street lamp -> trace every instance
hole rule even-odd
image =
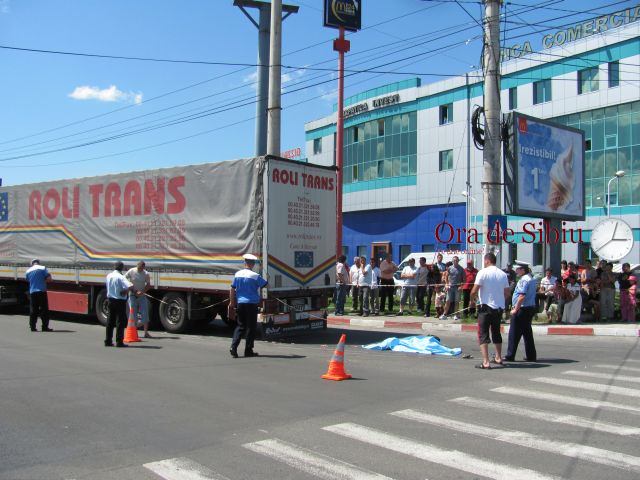
[[[620,178],[625,176],[625,172],[624,170],[620,170],[615,173],[615,176],[611,178],[608,182],[607,187],[607,216],[610,217],[610,186],[612,181]]]

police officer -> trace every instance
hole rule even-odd
[[[511,362],[515,360],[515,356],[521,337],[524,337],[524,343],[526,356],[523,360],[531,362],[535,362],[537,358],[531,323],[536,311],[536,297],[537,283],[530,273],[528,264],[524,262],[520,262],[516,261],[516,273],[518,280],[513,294],[507,354],[503,359]]]
[[[122,273],[124,267],[123,262],[119,261],[114,264],[114,271],[107,275],[106,280],[106,285],[109,308],[109,314],[106,329],[106,335],[104,343],[105,347],[109,347],[113,346],[113,331],[115,326],[116,332],[116,348],[128,347],[124,343],[124,332],[127,321],[126,305],[128,292],[132,290],[133,286],[125,277]]]
[[[40,259],[32,259],[31,266],[26,272],[26,278],[29,283],[30,305],[30,318],[29,322],[31,331],[37,331],[36,326],[38,315],[40,316],[42,323],[42,331],[47,333],[54,330],[48,327],[49,321],[49,316],[47,292],[46,282],[51,281],[51,276],[45,266],[40,265]]]
[[[229,316],[232,320],[236,317],[237,325],[233,336],[230,353],[233,358],[238,358],[237,349],[242,337],[246,334],[246,338],[244,356],[249,357],[258,356],[258,353],[253,351],[255,333],[257,325],[257,320],[258,306],[260,299],[260,289],[267,285],[267,281],[257,273],[252,271],[258,258],[251,254],[243,254],[244,264],[244,268],[236,273],[230,289],[229,312]]]

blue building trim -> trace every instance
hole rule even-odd
[[[372,98],[400,91],[401,90],[412,88],[416,88],[421,86],[421,79],[417,77],[411,78],[374,88],[346,98],[344,102],[345,107],[354,104],[360,103]],[[333,112],[337,111],[337,104],[333,104]]]
[[[307,131],[305,134],[306,141],[311,141],[315,139],[324,137],[332,135],[336,132],[336,124],[332,124],[316,129]]]
[[[350,193],[359,191],[372,190],[376,189],[396,187],[413,186],[417,185],[417,179],[416,175],[410,175],[408,176],[379,179],[352,183],[343,185],[343,193]]]
[[[636,55],[640,52],[640,38],[634,38],[611,45],[603,47],[555,61],[550,61],[534,67],[505,75],[501,80],[501,90],[505,91],[511,88],[541,80],[548,79],[605,63],[619,60]],[[420,98],[415,101],[407,102],[391,108],[374,111],[352,117],[345,122],[346,127],[398,113],[427,109],[467,99],[467,85]],[[385,87],[369,90],[349,98],[354,99],[359,98],[354,103],[397,90],[393,90],[394,86],[407,81],[389,84],[389,92],[374,93],[378,91],[383,91]],[[306,139],[309,140],[334,134],[336,130],[335,123],[324,127],[306,132]],[[483,96],[483,83],[474,83],[469,85],[469,94],[471,98]],[[407,109],[397,110],[405,106]],[[539,54],[544,55],[544,51]],[[408,86],[403,88],[412,88]]]
[[[436,241],[435,231],[438,225],[445,220],[455,229],[463,229],[465,225],[465,204],[442,205],[413,207],[347,212],[343,214],[343,245],[348,247],[349,260],[356,255],[358,246],[367,246],[367,258],[371,255],[372,242],[390,242],[394,261],[400,262],[400,245],[409,245],[412,252],[421,252],[423,244],[434,244],[436,249],[446,249],[446,244],[441,244]],[[464,234],[461,244],[464,248]],[[456,237],[450,243],[457,243]]]

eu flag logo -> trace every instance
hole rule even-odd
[[[307,251],[296,251],[295,253],[294,262],[295,268],[312,268],[314,263],[314,259],[313,252]]]
[[[0,222],[4,222],[8,221],[9,206],[8,203],[8,192],[4,192],[0,193]]]

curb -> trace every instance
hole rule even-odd
[[[327,326],[340,326],[363,327],[377,330],[402,328],[420,331],[445,330],[457,332],[477,333],[478,327],[474,324],[456,324],[421,322],[403,322],[390,320],[338,317],[328,316],[327,321]],[[596,336],[607,336],[640,337],[640,328],[625,328],[597,326],[535,326],[531,327],[535,335]],[[501,325],[501,333],[508,333],[510,325]]]

